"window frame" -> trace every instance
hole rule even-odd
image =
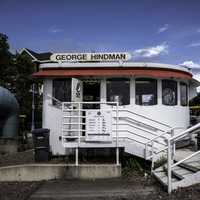
[[[162,105],[169,106],[177,106],[178,104],[178,82],[176,80],[168,79],[164,79],[161,81],[162,97]],[[174,91],[175,93],[175,103],[173,104],[168,104],[170,103],[166,104],[164,101],[164,96],[163,92],[164,93],[164,88],[166,91],[166,89],[168,89],[168,93],[169,93],[171,89],[173,93]],[[175,88],[173,87],[169,88],[169,86],[167,87],[165,85],[165,89],[164,87],[164,82],[171,82],[170,84],[168,83],[168,85],[175,83],[176,87]]]
[[[188,84],[184,82],[181,81],[180,84],[180,105],[185,107],[188,106]],[[181,99],[183,92],[182,94],[181,87],[182,86],[186,86],[186,104],[183,104],[182,101],[182,97]]]
[[[159,83],[157,79],[156,78],[146,77],[137,77],[139,78],[135,78],[135,105],[144,106],[153,106],[158,105],[158,85]],[[143,104],[142,99],[140,102],[140,99],[142,95],[143,94],[139,94],[139,104],[137,101],[137,81],[141,81],[139,80],[144,81],[151,81],[151,83],[155,84],[155,93],[153,93],[154,97],[153,95],[154,100],[152,101],[155,103],[151,104]]]
[[[106,101],[109,102],[114,102],[112,101],[111,101],[107,98],[111,95],[108,95],[110,91],[108,89],[108,81],[113,81],[113,82],[117,81],[115,82],[120,81],[127,81],[129,82],[128,87],[128,96],[127,98],[128,100],[126,104],[122,103],[121,105],[119,102],[119,106],[127,106],[131,104],[131,99],[130,101],[131,97],[131,90],[130,92],[131,86],[131,78],[129,77],[115,77],[111,78],[107,78],[106,81]]]
[[[56,79],[52,79],[52,97],[53,97],[58,100],[62,102],[70,102],[72,98],[72,79],[70,78],[54,78]],[[66,97],[63,97],[62,99],[56,96],[55,87],[56,81],[61,82],[66,82],[64,83],[65,85],[68,80],[69,82],[70,87],[68,93],[70,93],[70,95],[68,99],[64,100],[62,100]],[[58,105],[58,102],[56,100],[52,99],[52,105]],[[66,92],[67,94],[67,89]]]

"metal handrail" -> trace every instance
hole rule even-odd
[[[175,127],[171,129],[169,130],[171,131],[167,131],[155,137],[146,143],[145,148],[145,158],[146,160],[150,158],[152,158],[152,165],[151,169],[152,167],[151,171],[153,171],[154,161],[154,154],[158,154],[162,152],[167,149],[167,147],[161,150],[157,152],[155,152],[153,151],[154,147],[153,145],[154,145],[155,140],[159,138],[165,136],[163,135],[171,133],[171,137],[173,137],[174,131],[176,129],[183,129],[183,127]],[[147,156],[148,144],[150,143],[152,144],[151,149],[152,147],[152,155],[148,157]],[[175,151],[175,147],[173,144],[173,154]],[[166,145],[167,146],[167,142]]]
[[[133,121],[134,120],[136,122],[144,125],[152,128],[153,129],[160,130],[158,131],[164,132],[166,131],[159,128],[157,128],[153,126],[146,123],[142,122],[138,120],[133,119],[129,117],[118,117],[120,118],[124,118],[131,119]]]
[[[168,185],[168,193],[171,193],[172,189],[172,168],[178,165],[191,158],[200,153],[200,151],[198,151],[190,155],[174,164],[173,164],[172,147],[174,147],[174,144],[180,139],[185,138],[183,137],[187,136],[197,129],[200,128],[200,123],[197,124],[176,135],[168,139],[168,146],[167,163]]]
[[[172,131],[167,131],[163,133],[161,133],[161,134],[154,137],[155,138],[149,139],[151,140],[146,143],[148,144],[153,141],[154,141],[159,138],[165,135],[166,134],[168,134]]]
[[[50,95],[46,95],[53,100],[54,100],[60,104],[61,106],[62,104],[62,102],[56,98]]]
[[[153,122],[155,122],[159,124],[167,127],[168,128],[173,128],[169,125],[158,121],[145,116],[134,112],[132,111],[120,109],[119,111],[123,111],[128,112],[137,116],[139,116],[145,119],[147,119]]]
[[[144,139],[149,140],[149,138],[136,133],[128,130],[123,129],[125,130],[121,129],[117,130],[120,132],[127,132],[134,135]],[[162,143],[158,142],[158,144],[165,145]],[[113,130],[114,133],[116,130]],[[146,144],[146,143],[147,142],[143,143]]]
[[[135,128],[139,130],[141,130],[145,132],[149,133],[155,136],[157,136],[155,133],[148,130],[146,130],[143,128],[138,127],[128,123],[120,123],[117,125],[125,125]]]
[[[200,152],[200,150],[192,154],[181,160],[177,162],[172,165],[171,164],[171,168],[173,168],[178,165],[193,157],[199,154]]]
[[[158,151],[157,151],[153,153],[158,154],[168,149],[167,145],[166,147]],[[153,155],[152,155],[148,157],[146,158],[149,159],[153,157]]]
[[[200,128],[200,123],[197,124],[193,126],[178,134],[170,138],[169,141],[175,140],[174,141],[178,139],[184,138],[186,136],[191,132],[199,128]]]

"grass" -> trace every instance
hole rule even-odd
[[[143,174],[150,173],[150,169],[145,160],[135,157],[128,157],[128,159],[127,157],[123,163],[122,168],[122,175],[123,177],[127,177],[131,175],[131,174],[137,172],[135,173]]]

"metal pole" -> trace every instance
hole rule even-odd
[[[118,129],[119,115],[118,104],[119,104],[117,101],[116,107],[117,111],[116,109],[116,116],[117,114],[116,119],[116,164],[119,165],[119,147],[118,144],[119,146],[118,141],[119,143],[118,139],[119,135],[118,134]]]
[[[146,143],[145,146],[145,150],[144,155],[146,161],[147,159],[147,153],[148,143]]]
[[[78,113],[79,117],[78,118],[78,135],[79,133],[78,138],[78,147],[80,144],[80,136],[81,132],[80,129],[82,129],[81,126],[81,109],[80,105],[81,105],[79,101],[78,106],[78,110],[79,108]]]
[[[34,96],[35,92],[35,85],[33,82],[32,87],[32,119],[31,126],[31,130],[34,130],[35,128],[35,94]]]
[[[78,146],[75,150],[75,165],[78,166]]]
[[[152,139],[151,144],[152,148],[151,149],[152,160],[151,167],[151,175],[154,169],[154,141]]]
[[[173,142],[172,147],[173,148],[172,151],[172,161],[173,163],[174,159],[176,149],[176,145],[175,141],[171,141]],[[173,138],[174,134],[175,136],[174,129],[170,130],[173,132],[171,134]]]
[[[167,168],[168,166],[167,170],[168,168],[168,192],[170,195],[172,188],[171,175],[172,175],[171,170],[171,142],[172,141],[168,140],[168,161],[167,166],[168,164]]]

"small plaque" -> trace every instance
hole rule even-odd
[[[97,141],[108,142],[112,141],[112,113],[111,111],[97,110],[89,110],[87,111],[86,112],[86,141]]]

